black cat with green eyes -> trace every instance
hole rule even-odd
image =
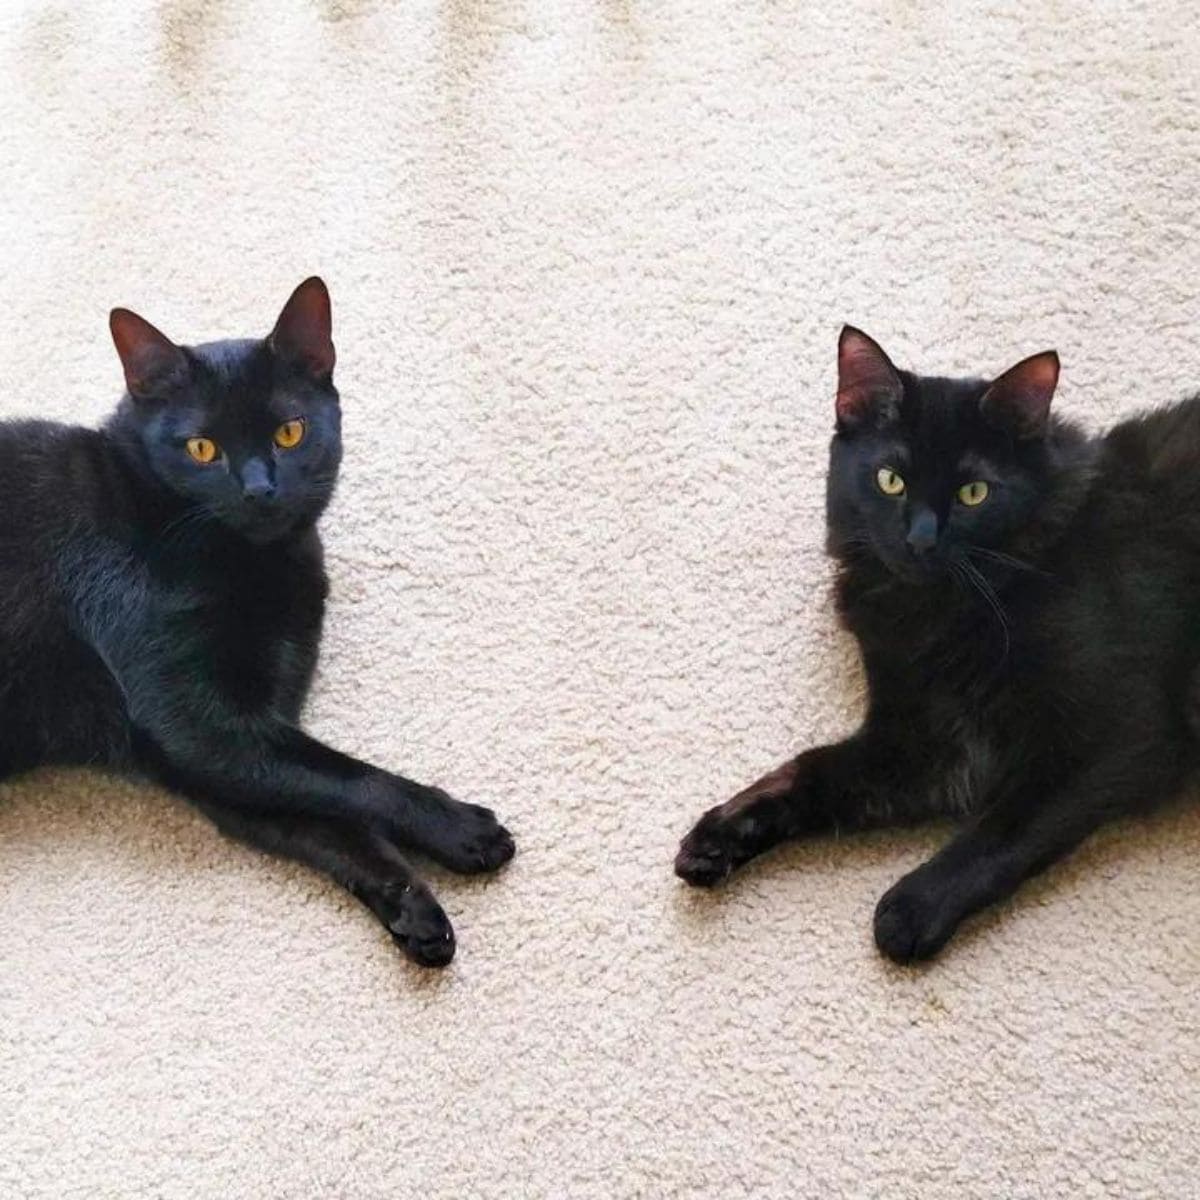
[[[1200,397],[1128,420],[1095,439],[1049,414],[1060,365],[1052,352],[1030,357],[992,381],[924,377],[897,369],[873,340],[848,326],[840,339],[836,420],[827,485],[828,549],[837,564],[836,600],[843,621],[859,640],[870,694],[861,729],[843,741],[807,750],[705,815],[682,841],[675,870],[693,885],[713,885],[750,859],[786,839],[945,817],[961,818],[964,827],[941,851],[890,889],[875,909],[875,937],[880,950],[898,962],[927,958],[944,946],[964,917],[1006,896],[1113,817],[1145,810],[1179,792],[1200,761]]]
[[[490,811],[337,752],[303,733],[298,718],[315,669],[327,588],[316,524],[333,494],[341,457],[340,399],[331,379],[335,360],[328,292],[314,277],[297,287],[267,338],[179,347],[139,316],[114,309],[110,325],[129,390],[101,431],[34,421],[0,424],[0,777],[44,764],[85,764],[148,775],[190,800],[227,833],[253,845],[309,864],[337,879],[375,913],[410,957],[424,965],[445,965],[456,949],[450,921],[404,857],[413,849],[458,872],[490,871],[513,856],[513,840]]]

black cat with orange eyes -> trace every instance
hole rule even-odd
[[[109,322],[129,390],[101,431],[31,421],[0,426],[0,720],[0,777],[42,764],[86,764],[151,776],[191,801],[232,837],[323,870],[365,903],[413,961],[445,966],[456,951],[453,930],[438,901],[406,861],[412,849],[460,872],[492,871],[513,856],[513,841],[491,811],[340,753],[303,733],[299,714],[316,667],[327,586],[316,524],[333,494],[341,458],[341,402],[334,384],[329,295],[316,277],[296,289],[267,338],[180,347],[128,309],[114,309]]]

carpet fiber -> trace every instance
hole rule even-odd
[[[342,485],[325,525],[334,593],[309,727],[334,744],[497,807],[519,839],[518,859],[496,879],[469,882],[430,872],[459,933],[459,958],[444,975],[409,967],[363,909],[317,876],[234,845],[167,795],[89,773],[43,772],[0,788],[0,1197],[10,1198],[613,1197],[1194,1197],[1200,1164],[1200,811],[1188,806],[1109,830],[1003,908],[972,922],[933,967],[901,970],[877,958],[869,931],[875,898],[937,845],[945,830],[827,840],[778,852],[711,897],[688,892],[670,873],[675,843],[699,812],[799,748],[852,727],[862,700],[854,647],[835,627],[821,542],[837,330],[847,320],[874,334],[902,365],[989,374],[1050,345],[1064,357],[1059,406],[1094,426],[1200,387],[1200,19],[1191,3],[922,5],[524,0],[262,4],[174,0],[140,5],[8,3],[0,16],[0,235],[0,413],[97,423],[120,391],[105,314],[126,304],[183,341],[264,332],[299,279],[320,272],[333,292],[347,443]]]

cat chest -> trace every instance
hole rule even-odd
[[[977,680],[966,690],[943,686],[928,689],[910,711],[912,731],[918,731],[931,751],[926,758],[932,769],[928,779],[939,811],[964,816],[1042,770],[1046,739],[1053,726],[1052,716],[1039,699],[1011,677],[998,674],[982,685]]]
[[[230,686],[240,692],[244,701],[256,701],[255,706],[269,709],[289,720],[295,720],[311,682],[318,658],[322,618],[322,605],[298,603],[285,597],[273,596],[270,603],[262,596],[257,603],[236,605],[227,611],[224,626],[226,644],[235,648],[229,676]]]
[[[206,679],[240,712],[270,714],[294,721],[306,694],[316,667],[323,616],[325,588],[323,578],[310,572],[278,571],[272,574],[247,572],[193,579],[187,587],[174,586],[161,592],[158,611],[164,637],[177,664],[196,677]]]
[[[977,810],[982,802],[994,787],[998,771],[998,760],[992,741],[980,730],[960,730],[948,738],[943,748],[943,759],[941,769],[935,772],[929,785],[934,790],[935,809],[953,815],[965,815]]]

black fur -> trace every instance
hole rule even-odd
[[[454,955],[453,931],[442,909],[400,854],[411,847],[460,872],[492,870],[511,858],[514,843],[491,812],[331,750],[300,731],[299,716],[316,665],[327,587],[316,523],[333,493],[341,454],[339,395],[333,385],[328,293],[315,278],[297,288],[268,339],[179,348],[131,312],[114,310],[113,331],[130,390],[101,431],[31,421],[0,425],[0,776],[44,764],[86,764],[149,775],[196,804],[226,833],[269,851],[307,862],[335,878],[372,909],[412,959],[441,966]],[[223,453],[207,466],[191,460],[185,443],[198,435],[213,440]],[[276,428],[297,417],[305,422],[303,442],[290,450],[275,446]]]
[[[996,381],[936,379],[896,371],[874,343],[849,328],[843,335],[838,413],[828,480],[828,549],[838,562],[837,599],[841,619],[859,640],[869,685],[869,707],[861,729],[845,742],[809,750],[703,817],[682,843],[675,870],[692,884],[709,885],[783,839],[952,816],[964,827],[941,851],[886,892],[875,912],[875,938],[882,952],[901,963],[937,954],[966,916],[1006,896],[1114,816],[1144,811],[1177,793],[1196,765],[1200,722],[1200,398],[1127,420],[1096,440],[1047,415],[1058,367],[1053,354],[1030,359]],[[980,478],[991,485],[986,501],[969,508],[955,495],[961,485]],[[895,468],[907,484],[903,495],[885,495],[876,476],[881,467]]]

